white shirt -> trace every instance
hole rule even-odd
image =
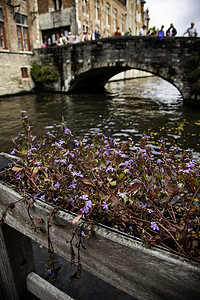
[[[144,31],[142,27],[139,31],[139,35],[142,36],[144,35]]]
[[[193,26],[193,28],[191,27],[187,29],[186,33],[188,33],[188,36],[191,37],[195,37],[197,34],[196,30]]]

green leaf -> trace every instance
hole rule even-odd
[[[116,183],[116,181],[111,181],[110,184],[112,186],[116,186],[117,181]]]
[[[124,178],[125,174],[124,173],[120,173],[122,174],[118,175],[118,179],[121,180]]]

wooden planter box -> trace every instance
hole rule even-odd
[[[138,241],[129,236],[111,229],[108,229],[101,226],[96,226],[96,230],[93,236],[88,239],[84,238],[84,244],[87,250],[81,249],[81,257],[83,268],[96,276],[136,298],[142,300],[146,299],[150,300],[165,299],[200,299],[200,264],[178,256],[159,248],[154,248],[150,249]],[[27,209],[22,202],[17,203],[14,209],[9,210],[4,222],[16,231],[37,242],[47,247],[47,220],[52,206],[38,200],[30,210],[32,218],[42,218],[45,222],[37,224],[44,230],[36,235],[30,225],[30,220],[27,213]],[[70,240],[76,225],[72,225],[73,216],[67,212],[59,210],[53,220],[50,232],[53,245],[55,252],[67,260],[71,260],[69,245],[65,242]],[[12,203],[20,199],[20,195],[5,185],[0,182],[0,213]],[[27,261],[28,268],[27,272],[31,272],[34,267],[34,263]],[[17,245],[16,241],[13,247],[13,256],[16,257]],[[0,266],[5,266],[5,259]],[[2,246],[0,252],[2,258]],[[6,225],[2,225],[2,230]],[[11,237],[9,243],[12,244]],[[26,257],[24,257],[24,262],[25,263]]]

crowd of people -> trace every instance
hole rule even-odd
[[[60,35],[59,34],[56,41],[56,45],[61,46],[73,43],[78,43],[76,42],[95,40],[101,38],[100,32],[96,30],[91,33],[87,32],[84,33],[82,38],[81,39],[80,34],[75,36],[70,32],[67,33],[66,37],[62,31]],[[139,31],[139,36],[153,35],[157,36],[159,40],[162,40],[164,36],[175,36],[177,35],[177,31],[172,22],[166,32],[164,32],[164,25],[162,25],[160,31],[159,29],[155,30],[155,28],[150,28],[146,33],[147,26],[145,25],[142,26]],[[188,35],[188,37],[197,37],[198,35],[194,22],[191,22],[191,26],[187,28],[187,29],[183,34],[183,36]],[[114,32],[113,36],[122,36],[122,34],[120,31],[119,27],[117,27],[115,32]],[[127,33],[126,31],[125,36],[133,36],[131,28],[128,28]],[[43,48],[46,47],[46,43],[43,43],[41,47]]]
[[[175,36],[177,35],[177,31],[172,22],[167,30],[165,34],[164,29],[164,25],[162,25],[160,31],[159,29],[155,30],[154,28],[150,28],[147,33],[145,33],[146,27],[147,26],[143,25],[139,32],[140,37],[141,36],[148,35],[154,35],[158,36],[158,39],[163,40],[161,39],[165,36]],[[198,35],[196,28],[193,26],[195,25],[194,22],[191,22],[191,26],[187,28],[187,29],[183,34],[184,37],[187,33],[188,35],[188,37],[197,37]]]

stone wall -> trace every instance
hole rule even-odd
[[[10,1],[0,0],[0,6],[2,13],[2,17],[1,22],[4,29],[4,34],[5,46],[0,51],[0,96],[5,95],[13,94],[26,91],[30,91],[34,86],[30,76],[30,69],[32,57],[33,56],[32,49],[40,46],[39,21],[37,12],[38,10],[37,0],[25,1],[20,0]],[[21,68],[25,68],[26,74],[24,72],[25,78],[23,78]]]
[[[190,59],[195,52],[200,56],[199,39],[179,37],[165,37],[161,42],[154,36],[142,37],[124,36],[122,37],[114,37],[93,41],[59,47],[51,47],[35,51],[35,58],[39,64],[53,65],[57,67],[59,71],[61,80],[60,83],[60,91],[79,91],[84,90],[88,92],[92,89],[96,91],[103,88],[107,81],[113,76],[123,71],[131,69],[135,69],[149,72],[164,79],[174,85],[181,93],[185,102],[189,103],[200,104],[200,95],[192,93],[192,83],[190,79]]]
[[[30,73],[30,69],[32,58],[32,54],[21,54],[13,52],[6,52],[0,51],[0,96],[18,93],[22,92],[29,91],[34,87],[34,84],[31,78]],[[21,68],[27,68],[28,76],[28,78],[22,78],[22,72]]]

